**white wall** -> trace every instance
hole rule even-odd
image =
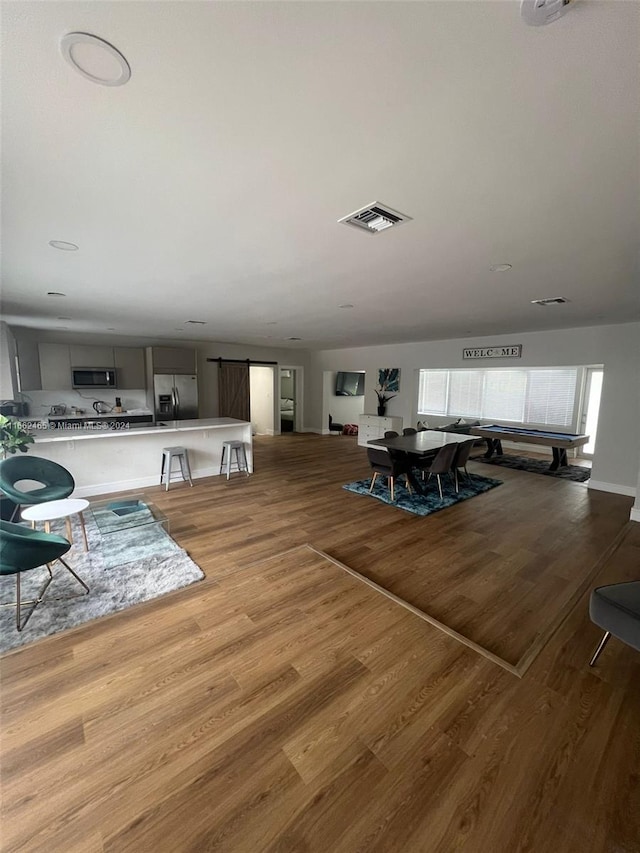
[[[111,389],[96,389],[92,394],[89,389],[81,390],[68,389],[64,391],[33,391],[21,394],[21,399],[29,403],[29,418],[42,418],[48,414],[52,405],[66,405],[69,413],[70,407],[82,409],[84,413],[92,416],[96,414],[93,408],[93,402],[102,401],[109,407],[114,407],[116,396],[120,398],[123,411],[129,413],[134,413],[139,410],[150,411],[147,406],[145,389],[120,391]]]
[[[401,368],[400,392],[387,406],[387,415],[403,417],[405,425],[415,424],[417,417],[417,371],[422,368],[463,368],[472,363],[462,359],[463,347],[517,344],[523,345],[522,359],[500,359],[499,366],[553,366],[602,364],[604,368],[603,388],[597,441],[592,468],[591,486],[634,496],[638,482],[640,463],[640,323],[583,328],[531,333],[519,333],[487,337],[320,351],[310,354],[311,363],[306,390],[306,426],[313,431],[323,432],[334,399],[330,395],[329,383],[325,381],[326,371],[342,370],[347,363],[350,370],[365,370],[368,377],[377,377],[378,368]],[[373,381],[366,384],[365,411],[375,413],[377,403]],[[487,361],[477,361],[475,366],[486,365]]]
[[[288,370],[289,376],[283,375],[283,371],[281,369],[280,376],[280,398],[295,399],[295,390],[294,381],[295,375],[292,371]]]
[[[274,431],[274,369],[270,367],[252,365],[249,370],[250,392],[250,417],[254,434],[265,435],[272,435]]]

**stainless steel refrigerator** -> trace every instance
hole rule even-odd
[[[154,379],[154,395],[156,420],[181,420],[198,418],[198,402],[197,379],[195,375],[165,374],[155,374]]]

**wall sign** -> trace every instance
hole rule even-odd
[[[463,349],[463,359],[476,359],[499,358],[520,358],[522,354],[522,345],[510,345],[508,346],[499,346],[480,348],[467,348]]]

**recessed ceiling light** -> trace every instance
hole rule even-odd
[[[47,292],[48,297],[49,296],[56,297],[64,297],[67,295],[61,292]]]
[[[107,86],[117,86],[125,84],[130,78],[131,74],[130,66],[125,58],[115,47],[99,37],[86,33],[74,32],[64,35],[60,43],[61,52],[74,69],[92,82]]]
[[[198,320],[188,320],[183,322],[186,324],[201,325],[206,325],[206,321]]]
[[[562,304],[570,301],[563,297],[553,297],[551,298],[545,298],[541,299],[531,300],[531,304],[535,304],[545,306],[557,304]]]
[[[347,304],[349,303],[345,304],[339,305],[339,308],[342,309],[350,309],[354,308],[354,305],[352,304]]]
[[[489,267],[489,271],[494,272],[505,272],[511,269],[513,265],[506,263],[499,264],[493,265]]]
[[[115,327],[106,327],[106,330],[110,331],[114,331],[116,330]]]
[[[77,251],[79,248],[79,246],[71,242],[55,240],[49,241],[49,245],[57,249],[65,251]]]
[[[56,320],[63,321],[69,321],[73,319],[70,317],[64,316],[60,316],[56,318],[58,319]]]
[[[285,340],[295,341],[299,341],[303,339],[302,338],[298,337],[290,337]]]

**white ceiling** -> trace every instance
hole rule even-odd
[[[318,348],[462,337],[625,322],[639,318],[639,6],[637,2],[575,2],[564,17],[546,28],[525,27],[516,2],[110,2],[3,2],[3,316],[11,325],[99,333],[114,327],[117,334],[266,344]],[[122,50],[133,70],[129,84],[116,88],[95,85],[74,71],[59,52],[60,37],[73,30],[94,33]],[[374,236],[336,222],[339,218],[377,199],[414,219]],[[531,299],[564,295],[569,304],[545,308],[529,304]],[[79,252],[62,252],[47,245],[53,239],[78,243]],[[512,263],[510,273],[490,273],[491,264]],[[203,319],[207,326],[182,326],[187,319]],[[67,298],[46,297],[47,291],[63,291]]]

